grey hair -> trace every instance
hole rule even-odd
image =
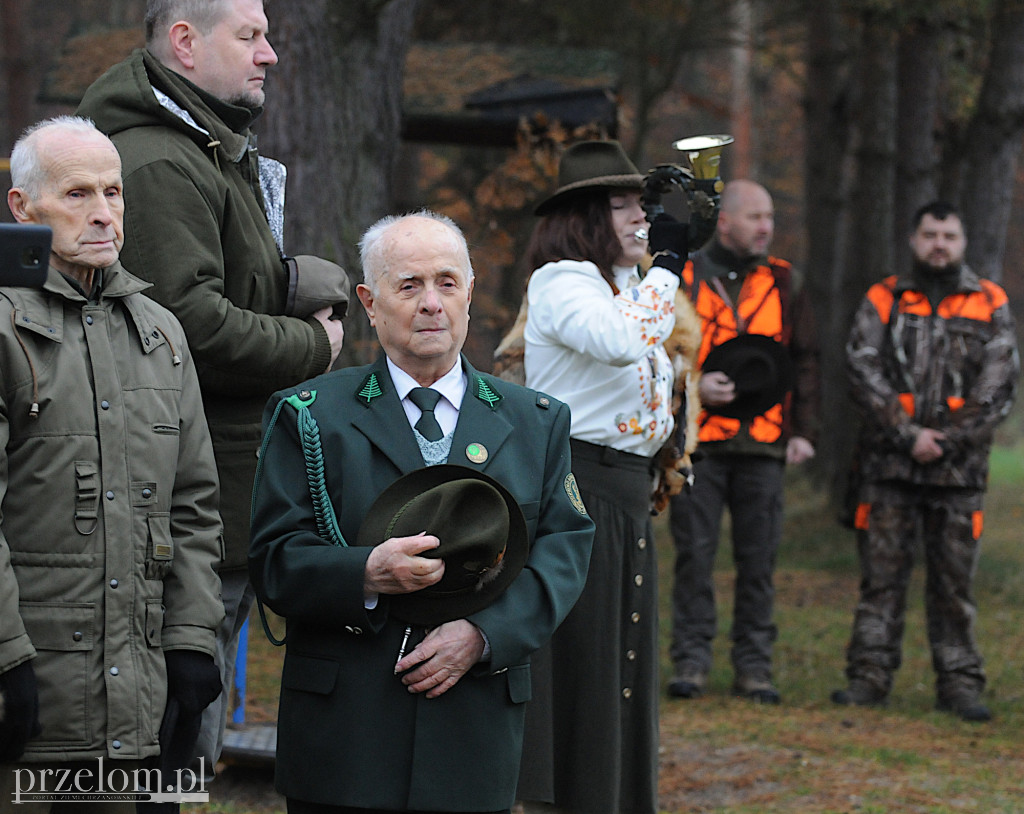
[[[73,133],[105,136],[95,125],[91,119],[70,115],[62,115],[43,120],[27,128],[16,141],[11,154],[10,171],[12,186],[21,189],[29,199],[37,198],[41,192],[48,173],[43,167],[40,158],[37,134],[44,130],[56,129],[66,133]]]
[[[465,266],[468,271],[467,283],[473,280],[474,275],[466,239],[460,227],[448,216],[425,209],[401,215],[389,215],[382,218],[368,228],[359,241],[360,259],[363,270],[363,280],[375,297],[379,292],[378,280],[388,270],[381,238],[390,227],[407,219],[417,217],[433,220],[449,228],[459,242]]]
[[[153,46],[159,46],[162,37],[172,24],[180,20],[184,20],[190,23],[204,35],[208,34],[222,18],[227,10],[228,0],[147,0],[145,19],[145,35],[147,47],[153,52]]]

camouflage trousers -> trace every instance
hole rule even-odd
[[[882,694],[890,691],[894,672],[900,665],[908,586],[915,550],[923,550],[926,569],[925,600],[927,631],[939,700],[980,694],[986,684],[983,663],[972,631],[977,609],[971,588],[980,548],[983,494],[979,491],[896,483],[876,483],[863,487],[857,525],[857,539],[861,570],[860,595],[847,654],[847,678],[866,682]]]

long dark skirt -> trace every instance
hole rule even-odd
[[[573,470],[588,511],[597,527],[587,584],[580,599],[548,645],[533,658],[533,699],[527,707],[527,720],[518,798],[551,803],[584,814],[654,814],[657,810],[658,699],[657,570],[650,513],[651,473],[647,459],[573,441]]]

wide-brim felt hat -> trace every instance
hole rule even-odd
[[[440,540],[438,548],[422,552],[421,557],[444,559],[446,572],[438,583],[413,593],[389,595],[390,613],[401,621],[430,627],[468,616],[485,608],[500,596],[522,570],[529,552],[529,540],[525,518],[515,498],[502,484],[480,471],[453,464],[442,464],[415,470],[399,478],[379,495],[364,518],[357,535],[357,546],[375,546],[392,537],[414,536],[422,532],[436,536]]]
[[[735,383],[736,397],[732,402],[714,407],[704,407],[708,413],[744,420],[748,420],[763,413],[783,400],[793,386],[794,375],[793,364],[787,347],[771,337],[757,334],[742,334],[711,349],[702,366],[702,372],[722,371]]]
[[[569,147],[563,154],[559,162],[558,189],[535,208],[535,215],[545,215],[573,196],[585,191],[600,188],[618,188],[636,190],[642,190],[644,177],[630,160],[619,142],[610,140],[581,141]]]

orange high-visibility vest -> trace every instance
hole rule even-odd
[[[786,323],[786,297],[780,289],[780,278],[787,287],[792,264],[769,256],[767,265],[761,265],[746,274],[736,307],[746,333],[766,335],[788,344],[789,327]],[[740,331],[734,310],[706,281],[702,281],[693,298],[694,264],[689,260],[683,271],[683,280],[702,322],[702,341],[698,358],[700,366],[713,348],[739,335]],[[715,415],[702,411],[699,421],[700,427],[699,439],[701,443],[728,440],[745,430],[753,440],[764,443],[773,443],[781,438],[783,430],[783,403],[775,405],[745,425],[739,419]]]

